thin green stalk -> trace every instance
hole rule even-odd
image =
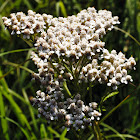
[[[79,88],[78,78],[76,78],[74,71],[73,73],[72,63],[70,63],[70,70],[67,65],[69,64],[67,64],[63,61],[59,60],[59,63],[63,63],[64,68],[65,67],[67,71],[71,73],[74,79],[73,80],[75,86],[77,86],[76,90],[77,88],[79,93],[80,86]]]
[[[102,134],[101,134],[99,126],[99,122],[98,121],[94,121],[93,130],[95,140],[104,140],[102,138]]]
[[[135,140],[140,140],[140,139],[134,136],[127,134],[121,134],[121,136],[123,136],[125,138],[129,138]],[[112,135],[104,136],[108,139],[110,139],[120,137],[119,135],[113,134]]]
[[[96,125],[99,136],[100,140],[102,140],[102,136],[99,125],[99,122],[97,120]]]
[[[30,39],[30,41],[29,41],[25,39],[24,40],[22,36],[21,39],[25,42],[31,47],[33,47],[34,42],[32,42],[34,41]],[[35,48],[34,49],[35,51]]]
[[[84,58],[84,54],[79,60],[75,68],[75,74],[76,76],[76,72],[79,65],[82,61]]]
[[[112,92],[105,92],[106,94],[101,98],[100,107],[99,106],[100,111],[102,111],[102,107],[104,102],[109,98],[119,93],[118,91],[113,91],[115,92],[110,91]],[[108,88],[107,87],[107,89],[108,89]],[[106,89],[106,91],[107,91],[107,90]]]
[[[134,37],[130,34],[124,30],[119,28],[115,26],[114,25],[114,29],[118,30],[126,34],[131,38],[140,46],[140,42]]]
[[[72,96],[72,95],[67,86],[67,84],[65,80],[63,83],[64,88],[67,92],[70,97]]]
[[[68,65],[67,63],[63,61],[63,59],[58,58],[59,62],[59,64],[63,65],[62,64],[63,64],[64,68],[65,66],[66,70],[72,74],[72,71],[68,68],[67,64]]]
[[[8,93],[14,96],[24,103],[28,105],[28,102],[26,101],[25,100],[22,96],[9,88],[7,90]]]
[[[95,124],[93,127],[93,132],[95,140],[99,140],[98,137],[97,133],[98,135]]]
[[[102,126],[107,128],[113,132],[119,137],[123,140],[125,140],[125,138],[121,135],[123,134],[121,134],[113,128],[110,126],[104,123],[101,123]],[[105,135],[105,137],[106,137],[106,136]]]
[[[73,70],[73,66],[71,61],[70,64],[71,73],[73,77],[74,86],[78,87],[76,88],[77,94],[80,90],[78,79],[78,76],[77,78],[74,71]]]
[[[35,48],[30,48],[28,49],[21,49],[9,51],[1,53],[0,52],[0,57],[8,54],[20,52],[32,50],[35,50]]]
[[[60,74],[59,70],[55,67],[51,61],[51,60],[48,59],[48,60],[53,68],[53,70],[54,68],[58,75],[59,74]]]
[[[87,61],[86,57],[83,57],[83,58],[80,70],[79,69],[78,78],[82,69],[85,65]]]
[[[14,63],[6,61],[2,63],[5,65],[9,65],[13,66],[17,68],[20,68],[30,73],[34,73],[35,72],[23,66],[19,66],[19,64]]]
[[[99,124],[100,124],[105,120],[118,108],[130,97],[133,92],[132,92],[123,100],[115,107],[104,117],[100,120]],[[133,91],[134,91],[139,87],[138,85],[136,89],[136,86],[134,84],[135,88]]]
[[[115,110],[121,106],[124,102],[125,101],[131,96],[129,95],[115,107],[104,117],[100,120],[99,125],[101,123],[109,117]]]
[[[63,64],[63,65],[67,70],[69,72],[73,75],[71,70],[68,68],[66,64]]]
[[[4,75],[0,76],[0,80],[8,75],[14,70],[19,67],[25,63],[31,59],[29,59],[27,60],[22,63],[18,65],[16,65],[18,66],[10,70],[6,73]]]
[[[71,73],[74,79],[76,79],[75,75],[73,71],[73,66],[71,61],[70,64]]]
[[[86,140],[93,140],[94,136],[93,134]]]
[[[21,72],[20,77],[20,81],[19,79],[20,85],[19,84],[20,88],[22,88],[24,83],[27,76],[28,75],[31,71],[30,69],[27,69],[27,68],[30,63],[30,61],[27,62],[23,65],[24,71]],[[29,59],[30,58],[31,50],[29,51],[28,52],[25,60]],[[30,71],[28,71],[29,73],[25,72],[28,70]],[[32,73],[31,74],[34,72],[32,71]],[[22,67],[21,66],[21,68],[22,68]]]

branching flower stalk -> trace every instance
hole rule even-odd
[[[135,69],[136,62],[132,56],[128,60],[122,52],[117,53],[115,49],[110,52],[104,48],[105,43],[100,40],[107,32],[112,30],[116,24],[120,24],[117,16],[113,17],[111,12],[106,10],[99,10],[98,13],[94,7],[90,7],[86,10],[83,10],[76,15],[69,16],[66,18],[60,17],[56,18],[51,15],[43,14],[42,15],[29,10],[27,16],[23,12],[19,12],[10,14],[10,18],[3,17],[3,21],[6,28],[10,30],[12,35],[15,34],[27,41],[32,40],[33,44],[37,51],[32,51],[31,57],[38,69],[38,73],[33,73],[33,79],[39,82],[41,89],[36,92],[37,96],[33,99],[34,105],[38,106],[39,117],[42,116],[46,118],[48,124],[59,121],[64,126],[61,128],[67,128],[68,131],[72,129],[79,130],[88,128],[90,125],[93,129],[95,140],[102,140],[102,135],[99,126],[99,122],[101,115],[102,108],[95,102],[93,102],[94,96],[93,91],[93,87],[98,84],[104,84],[116,91],[120,84],[127,84],[133,81],[131,75],[128,75],[128,70]]]
[[[103,140],[102,133],[100,132],[99,123],[98,121],[94,121],[93,132],[94,132],[94,136],[96,140]]]

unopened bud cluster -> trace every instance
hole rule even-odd
[[[112,17],[112,12],[105,10],[101,10],[97,12],[94,7],[90,7],[86,10],[83,10],[75,16],[75,15],[65,18],[61,17],[57,18],[53,18],[53,16],[45,14],[37,14],[29,9],[27,17],[22,11],[15,14],[10,14],[11,18],[3,17],[3,19],[5,26],[12,30],[11,34],[17,34],[24,38],[31,39],[33,35],[36,41],[34,45],[37,49],[37,52],[32,52],[31,57],[34,62],[37,66],[39,72],[33,74],[33,78],[40,83],[41,87],[45,87],[45,91],[43,93],[41,90],[37,91],[37,97],[33,99],[38,108],[39,113],[44,116],[47,120],[52,121],[62,120],[67,128],[73,127],[76,129],[84,128],[89,125],[93,125],[93,120],[100,120],[101,113],[97,111],[97,103],[93,102],[86,105],[80,96],[80,92],[76,92],[71,95],[66,95],[64,88],[65,88],[64,83],[77,82],[78,84],[90,82],[90,83],[94,84],[98,83],[103,84],[110,86],[115,90],[121,83],[128,84],[129,81],[132,81],[132,77],[126,73],[128,70],[133,68],[137,64],[132,56],[128,60],[122,52],[117,53],[114,49],[110,52],[104,48],[105,43],[100,40],[106,33],[108,31],[113,29],[113,25],[120,23],[117,16]],[[70,98],[66,97],[70,96]]]
[[[34,103],[37,104],[39,113],[39,116],[42,115],[45,117],[49,124],[52,121],[58,121],[62,123],[60,124],[64,123],[62,127],[66,127],[68,131],[71,128],[75,128],[76,130],[80,129],[84,129],[85,127],[92,126],[94,120],[100,120],[101,113],[100,113],[96,110],[97,106],[97,103],[93,102],[88,105],[85,105],[81,98],[80,94],[77,94],[73,99],[69,98],[68,97],[65,101],[64,98],[63,92],[55,91],[54,94],[46,94],[44,92],[38,91],[37,92],[37,97],[33,99]]]

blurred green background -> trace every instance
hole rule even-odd
[[[62,140],[67,138],[72,139],[76,138],[76,133],[74,136],[69,132],[63,131],[59,131],[59,126],[56,125],[52,126],[47,126],[45,119],[37,117],[37,109],[33,107],[31,102],[30,104],[30,98],[35,97],[35,93],[39,87],[36,83],[31,81],[31,75],[27,69],[36,70],[35,65],[30,61],[24,63],[26,59],[30,58],[30,51],[21,52],[17,53],[11,53],[2,56],[1,53],[14,50],[23,49],[29,48],[28,44],[21,39],[15,36],[11,36],[8,30],[4,30],[4,26],[1,18],[4,16],[9,16],[13,12],[17,12],[22,11],[27,14],[27,10],[31,9],[39,13],[45,13],[53,15],[55,17],[61,16],[65,16],[76,14],[81,10],[90,7],[94,6],[98,10],[102,9],[106,9],[112,11],[113,16],[118,15],[121,23],[118,27],[127,32],[123,33],[115,29],[108,33],[102,40],[106,42],[106,48],[110,50],[114,49],[118,51],[116,52],[122,51],[128,59],[132,55],[135,59],[137,63],[136,71],[131,71],[131,76],[132,74],[134,81],[132,86],[130,84],[119,89],[119,94],[109,100],[109,103],[105,104],[109,106],[108,110],[110,110],[123,100],[128,94],[132,93],[130,98],[103,123],[108,125],[100,126],[107,139],[115,140],[124,139],[134,139],[136,138],[129,136],[132,135],[140,138],[140,70],[140,65],[139,63],[140,57],[140,1],[138,0],[87,0],[89,1],[83,0],[26,0],[0,0],[0,140],[8,139],[12,140],[33,139],[41,140],[55,139],[55,137]],[[92,140],[93,136],[90,132],[83,131],[82,136],[84,133],[88,136],[82,139],[87,139],[87,137]],[[130,134],[123,137],[119,137],[120,134]],[[132,39],[129,35],[130,33],[136,40]],[[17,64],[22,64],[22,68],[21,66],[17,67]],[[1,77],[6,74],[4,78]],[[78,135],[81,132],[77,132]],[[107,114],[105,112],[103,115]]]

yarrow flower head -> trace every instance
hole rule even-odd
[[[36,98],[33,99],[35,105],[39,106],[38,107],[39,114],[44,116],[49,122],[61,120],[68,129],[72,128],[79,129],[83,129],[88,126],[92,126],[94,120],[100,120],[101,113],[98,111],[98,107],[96,102],[87,103],[83,97],[82,92],[79,87],[86,83],[99,84],[105,84],[112,87],[115,91],[121,83],[127,84],[133,81],[131,76],[127,74],[129,69],[133,69],[136,63],[133,57],[128,58],[130,59],[125,58],[125,55],[121,52],[117,53],[115,49],[110,52],[104,48],[106,42],[102,42],[101,39],[107,32],[113,29],[114,25],[120,23],[117,16],[113,17],[111,12],[106,10],[99,10],[98,13],[94,7],[90,7],[86,10],[83,10],[76,15],[69,16],[66,18],[61,17],[53,18],[53,16],[45,14],[38,14],[30,10],[29,10],[27,15],[21,12],[11,14],[10,18],[4,17],[3,18],[4,25],[10,29],[12,34],[16,34],[26,39],[30,39],[34,38],[35,42],[34,45],[37,49],[37,51],[31,53],[31,58],[37,66],[38,70],[38,73],[32,73],[33,78],[40,83],[41,87],[45,87],[45,91],[38,89]],[[72,94],[69,89],[71,83],[77,84],[75,85],[75,89],[71,89]]]

